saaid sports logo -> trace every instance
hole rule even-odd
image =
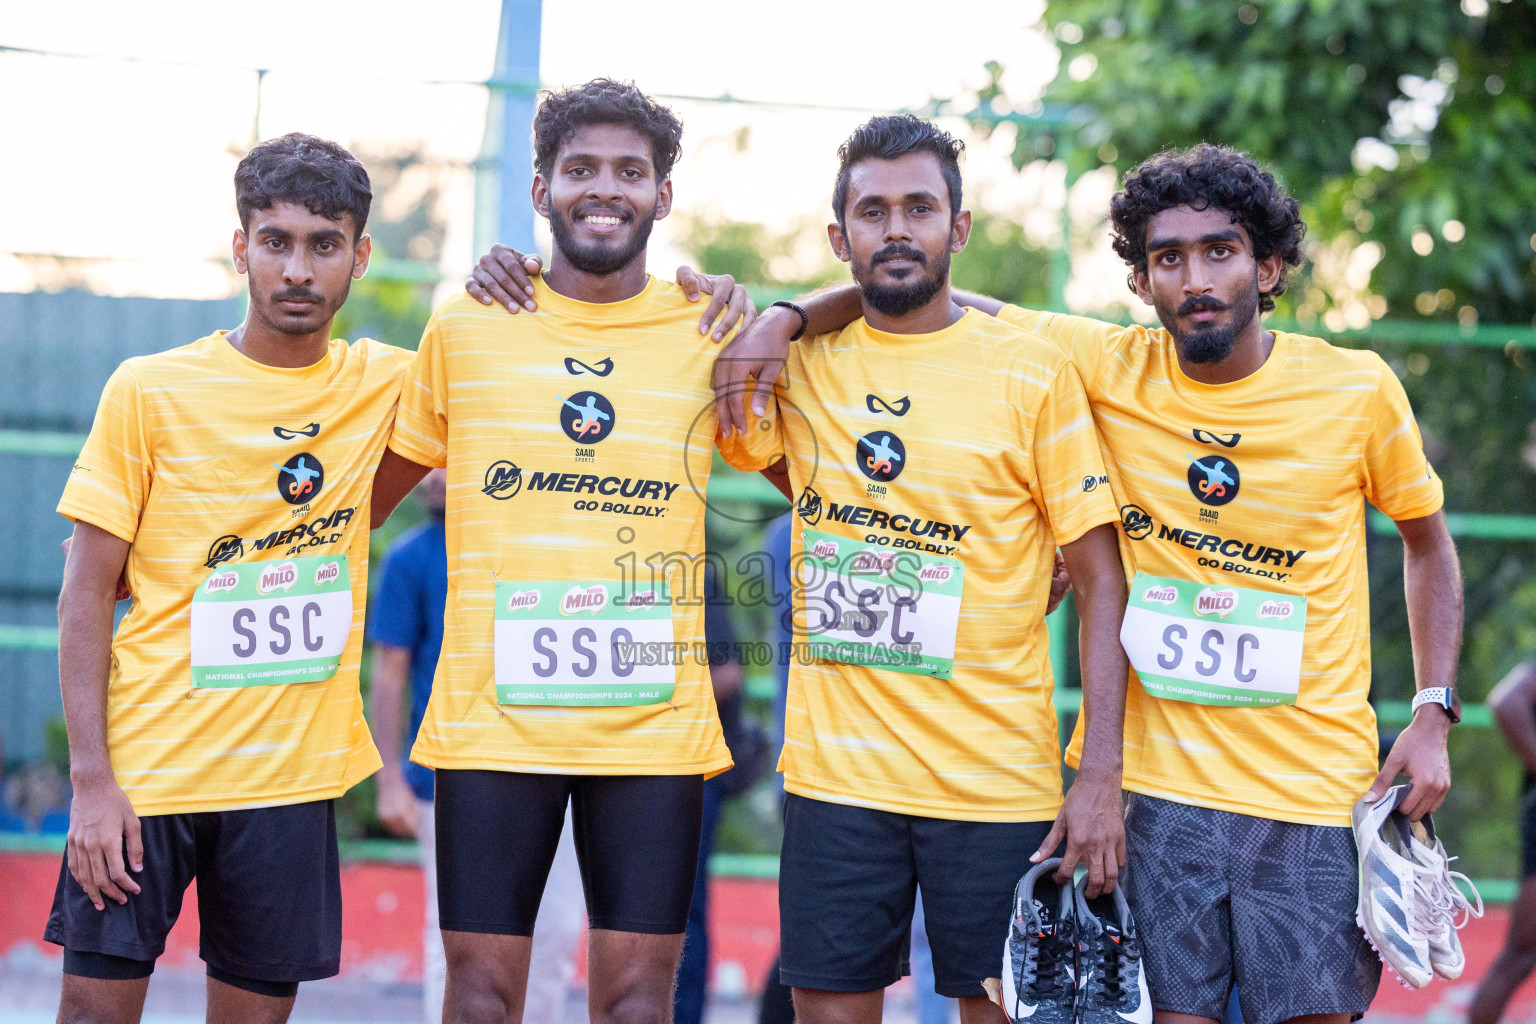
[[[519,493],[522,483],[520,467],[510,461],[500,460],[491,464],[485,473],[482,493],[496,500],[507,500]]]
[[[273,464],[279,471],[277,482],[278,492],[285,502],[294,505],[304,504],[318,497],[324,484],[324,468],[315,456],[306,452],[293,456],[283,465]]]
[[[1237,496],[1240,485],[1240,474],[1235,464],[1223,456],[1210,455],[1197,459],[1188,455],[1190,463],[1187,473],[1187,478],[1191,493],[1205,505],[1221,506],[1230,502]]]
[[[614,406],[603,396],[593,391],[582,391],[561,400],[562,406],[559,412],[561,428],[571,440],[583,445],[595,444],[605,439],[612,431],[615,424]]]
[[[899,476],[905,466],[906,450],[902,441],[895,435],[882,430],[860,437],[855,444],[855,458],[861,472],[868,478],[877,482],[888,482]]]
[[[822,516],[823,506],[821,496],[811,487],[807,486],[801,493],[797,501],[796,512],[806,523],[813,526],[818,524]]]

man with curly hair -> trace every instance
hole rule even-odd
[[[534,207],[551,222],[554,255],[516,318],[460,294],[434,311],[403,389],[398,419],[375,481],[375,524],[433,467],[447,467],[445,534],[448,580],[442,653],[411,759],[436,770],[435,826],[439,916],[447,968],[444,1020],[519,1021],[523,1015],[535,919],[569,806],[591,924],[589,1011],[594,1024],[662,1024],[671,1019],[673,986],[695,883],[705,779],[732,767],[714,702],[708,659],[681,656],[703,642],[704,502],[716,429],[709,375],[716,351],[685,289],[648,276],[645,263],[651,226],[669,212],[683,126],[670,110],[629,84],[602,79],[544,96],[534,121]],[[725,327],[751,308],[743,292],[717,280],[715,294],[740,299],[726,311]]]
[[[1350,809],[1362,795],[1381,796],[1400,771],[1413,780],[1401,809],[1415,820],[1438,807],[1451,783],[1445,738],[1454,713],[1450,696],[1420,707],[1377,773],[1377,734],[1371,705],[1365,506],[1368,501],[1395,521],[1404,541],[1405,588],[1420,690],[1454,683],[1462,617],[1459,564],[1441,512],[1442,495],[1399,380],[1379,356],[1261,325],[1302,255],[1303,224],[1295,200],[1253,159],[1220,146],[1158,153],[1128,174],[1111,210],[1116,249],[1130,267],[1130,287],[1157,310],[1162,328],[1124,327],[962,295],[959,300],[1044,335],[1070,354],[1083,380],[1106,450],[1109,481],[1121,506],[1123,559],[1135,574],[1122,637],[1134,669],[1125,712],[1124,788],[1128,790],[1126,890],[1141,928],[1149,986],[1160,1024],[1217,1020],[1235,982],[1245,1019],[1274,1022],[1304,1017],[1341,1022],[1369,1007],[1381,969],[1353,919],[1358,891]],[[727,349],[732,368],[721,390],[776,376],[799,313],[772,309]],[[805,302],[811,335],[854,318],[858,297],[846,290]],[[1080,764],[1082,720],[1066,759]]]

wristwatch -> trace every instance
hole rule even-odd
[[[1461,699],[1453,686],[1429,687],[1418,691],[1410,706],[1414,713],[1419,707],[1429,704],[1433,704],[1442,708],[1453,724],[1461,721]]]

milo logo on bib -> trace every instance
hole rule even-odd
[[[561,614],[567,616],[578,615],[584,613],[595,615],[608,605],[608,590],[601,586],[583,587],[572,587],[562,597],[559,608]]]
[[[1279,595],[1254,589],[1205,585],[1138,572],[1134,580],[1121,632],[1122,643],[1146,693],[1162,699],[1231,707],[1257,707],[1296,703],[1300,683],[1307,599],[1299,595]]]
[[[290,561],[262,570],[257,583],[257,593],[263,596],[279,591],[289,591],[299,579],[296,564]]]

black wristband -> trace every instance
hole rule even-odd
[[[780,300],[770,303],[770,307],[782,307],[790,309],[797,313],[800,319],[800,327],[790,338],[791,342],[798,341],[804,334],[809,325],[808,315],[802,307],[793,302],[785,300]]]

